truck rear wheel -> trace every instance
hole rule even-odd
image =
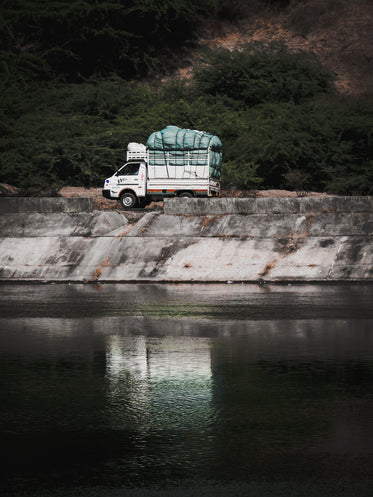
[[[192,192],[186,191],[185,192],[181,192],[178,196],[180,197],[189,198],[193,198],[194,196]]]
[[[135,194],[130,192],[124,192],[120,197],[120,201],[124,209],[127,210],[136,207],[137,203],[137,198]]]

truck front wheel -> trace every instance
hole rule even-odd
[[[136,195],[130,192],[124,192],[120,197],[120,201],[124,209],[127,210],[134,208],[137,204],[137,199]]]

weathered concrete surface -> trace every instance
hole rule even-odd
[[[165,203],[164,211],[168,214],[200,215],[223,214],[277,214],[282,213],[286,214],[297,213],[324,212],[373,212],[373,197],[328,197],[324,197],[270,198],[206,198],[200,199],[176,198],[168,199]]]
[[[90,212],[93,208],[93,203],[92,198],[62,198],[60,197],[52,198],[15,197],[0,197],[0,215],[10,213],[23,213],[36,212],[45,213],[68,212]]]
[[[373,281],[373,206],[372,197],[345,199],[301,199],[174,199],[165,202],[165,212],[150,212],[138,215],[136,220],[130,213],[111,211],[81,213],[39,214],[9,214],[0,216],[0,276],[1,280],[44,281],[191,281],[300,282]],[[252,200],[249,215],[241,200]],[[211,214],[202,216],[203,205]],[[222,213],[224,204],[229,214]]]
[[[51,213],[47,214],[37,213],[23,213],[9,214],[0,216],[0,231],[1,237],[23,238],[27,239],[35,237],[47,237],[52,238],[64,236],[67,237],[93,237],[110,235],[111,231],[118,230],[123,233],[129,223],[124,213],[115,211],[98,211],[90,213],[85,212],[59,213]]]

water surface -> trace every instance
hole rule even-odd
[[[272,495],[372,495],[373,467],[373,285],[330,286],[170,285],[62,285],[1,285],[0,290],[0,421],[1,489],[3,494],[27,495],[73,495]]]

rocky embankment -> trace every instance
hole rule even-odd
[[[269,283],[302,282],[373,282],[373,197],[313,197],[307,198],[260,198],[170,199],[165,202],[164,209],[125,212],[120,210],[93,210],[93,199],[34,199],[0,198],[0,281],[37,282],[243,282]]]

